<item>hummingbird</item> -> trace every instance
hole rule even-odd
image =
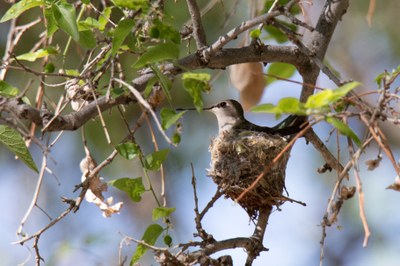
[[[273,127],[259,126],[248,121],[244,116],[244,111],[241,105],[238,101],[232,99],[228,99],[215,105],[202,109],[204,110],[212,112],[217,118],[219,130],[219,133],[235,130],[243,131],[241,130],[249,131],[262,132],[267,133],[272,135],[287,136],[297,133],[301,130],[301,126],[305,121],[305,117],[302,116],[292,115],[286,118],[285,120]],[[197,110],[193,108],[187,109],[177,109],[178,111],[183,110]]]
[[[285,174],[286,166],[289,156],[289,151],[285,152],[273,165],[272,162],[284,148],[287,144],[291,136],[300,131],[302,125],[305,121],[305,116],[300,116],[294,115],[290,116],[280,123],[273,127],[265,127],[253,124],[244,117],[244,111],[241,105],[238,101],[232,99],[228,99],[217,104],[203,109],[211,112],[217,117],[219,130],[218,134],[211,142],[209,149],[211,156],[210,168],[207,169],[207,173],[224,193],[226,197],[236,200],[243,191],[247,190],[264,171],[266,166],[270,167],[268,173],[263,175],[262,179],[258,181],[256,187],[247,192],[238,202],[246,211],[252,219],[256,217],[261,209],[270,208],[274,205],[278,206],[283,203],[280,199],[285,186]],[[188,109],[176,109],[179,110],[197,110],[193,108]]]

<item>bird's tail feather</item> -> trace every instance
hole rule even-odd
[[[291,115],[285,119],[281,122],[272,128],[273,132],[282,136],[286,136],[295,134],[301,131],[306,121],[306,116],[292,115]]]

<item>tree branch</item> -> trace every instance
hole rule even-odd
[[[187,0],[187,3],[192,22],[193,28],[193,36],[196,42],[197,48],[199,50],[200,50],[207,46],[206,37],[206,35],[203,28],[200,11],[198,6],[196,0]]]
[[[174,75],[178,75],[185,70],[190,70],[204,68],[218,69],[225,68],[230,65],[246,62],[285,62],[297,66],[301,66],[307,59],[295,46],[264,46],[262,47],[249,46],[241,48],[235,48],[223,49],[217,52],[210,59],[206,66],[201,62],[196,54],[192,54],[179,60],[176,65],[171,63],[164,66],[164,70]],[[79,128],[91,119],[98,115],[97,105],[102,112],[120,104],[126,104],[137,101],[130,95],[123,95],[113,99],[108,99],[104,96],[97,99],[97,103],[94,101],[83,107],[78,111],[63,115],[58,115],[47,127],[45,131],[75,130]],[[16,117],[29,120],[39,126],[45,125],[55,116],[51,112],[39,110],[23,102],[19,99],[0,97],[0,110],[14,114]],[[150,79],[154,77],[154,73],[150,72],[142,75],[131,82],[138,91],[143,91]]]

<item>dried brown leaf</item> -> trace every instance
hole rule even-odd
[[[266,83],[263,73],[263,68],[262,63],[256,62],[254,63],[247,63],[232,65],[230,68],[230,77],[231,81],[234,86],[240,93],[240,99],[244,110],[248,110],[259,102],[265,87]]]

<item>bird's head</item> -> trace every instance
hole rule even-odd
[[[236,125],[244,120],[244,112],[242,107],[240,103],[235,100],[228,99],[210,107],[203,109],[214,113],[217,118],[219,127],[219,132],[226,131],[224,130],[229,130]]]

